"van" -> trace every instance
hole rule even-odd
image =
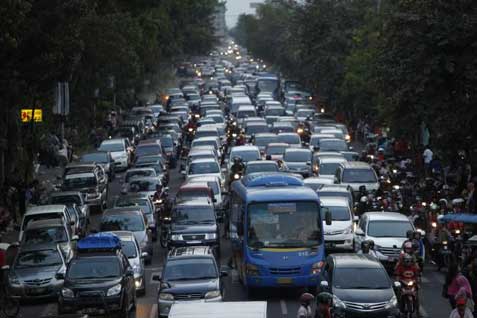
[[[378,191],[380,184],[377,175],[373,168],[367,163],[363,162],[345,162],[341,163],[336,172],[334,179],[334,184],[343,184],[349,186],[352,190],[355,195],[359,192],[360,187],[364,186],[367,191]]]
[[[28,224],[32,221],[44,220],[53,219],[61,219],[71,226],[71,232],[74,233],[74,229],[75,223],[70,213],[65,205],[45,205],[39,206],[32,207],[28,209],[23,217],[19,233],[19,241],[22,241],[23,235],[26,229]]]

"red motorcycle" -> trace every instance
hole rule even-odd
[[[400,309],[402,316],[407,318],[418,317],[420,316],[419,310],[418,293],[418,289],[417,280],[413,279],[409,279],[407,280],[400,280],[398,285],[400,288],[399,297]]]

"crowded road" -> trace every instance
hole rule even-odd
[[[268,317],[290,318],[295,317],[299,306],[298,298],[302,290],[296,289],[268,289],[256,298],[248,300],[246,291],[239,281],[236,271],[231,269],[225,282],[226,286],[226,301],[264,300],[268,302]],[[428,264],[422,277],[421,304],[420,310],[422,317],[446,317],[449,310],[449,304],[441,298],[441,292],[444,281],[444,274],[436,271],[434,266]],[[152,275],[161,272],[166,255],[165,251],[157,241],[154,246],[154,255],[151,265],[146,266],[146,295],[139,297],[136,311],[129,317],[148,318],[157,317],[157,288],[158,282],[152,280]],[[57,313],[57,300],[52,300],[47,303],[39,302],[23,302],[21,308],[20,317],[55,317]],[[120,195],[123,173],[119,173],[116,178],[110,185],[109,205],[111,204],[115,196]],[[171,171],[170,183],[171,195],[174,195],[178,188],[183,182],[183,177],[176,168]],[[222,238],[221,264],[226,266],[231,255],[229,242]],[[100,215],[96,213],[92,217],[91,229],[97,229]],[[356,149],[360,147],[359,143],[355,145]]]

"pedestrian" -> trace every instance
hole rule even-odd
[[[465,269],[464,274],[468,280],[471,287],[472,292],[473,296],[473,302],[475,305],[477,298],[476,300],[477,294],[477,259],[474,254],[470,261],[466,261],[470,263],[466,266],[466,271]]]
[[[444,286],[443,291],[443,296],[448,299],[452,309],[456,309],[456,300],[455,298],[461,289],[462,287],[465,292],[468,299],[473,299],[472,290],[469,282],[465,276],[461,273],[458,267],[457,263],[453,262],[449,267]]]
[[[475,214],[477,211],[476,212],[477,204],[477,194],[475,191],[475,184],[473,181],[469,181],[467,185],[467,192],[466,208],[466,212],[469,213]]]
[[[429,146],[430,145],[427,145],[422,155],[423,157],[423,159],[425,171],[426,176],[429,176],[431,171],[430,172],[431,163],[433,159],[433,153]]]

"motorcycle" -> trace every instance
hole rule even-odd
[[[407,280],[401,280],[395,285],[399,291],[399,297],[400,311],[402,315],[407,318],[416,317],[420,316],[419,310],[417,281],[413,279]]]

